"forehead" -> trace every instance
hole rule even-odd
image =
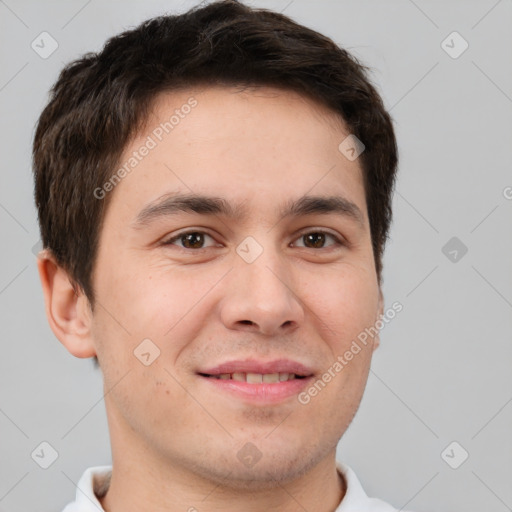
[[[338,146],[349,133],[340,116],[323,105],[293,91],[264,87],[245,89],[215,86],[169,92],[156,96],[142,131],[129,144],[123,154],[119,167],[128,170],[115,188],[112,203],[122,203],[124,211],[139,212],[145,206],[166,194],[180,193],[210,195],[258,208],[272,205],[281,212],[284,202],[307,195],[340,194],[358,205],[362,212],[366,212],[361,168],[358,161],[350,161],[339,151]]]

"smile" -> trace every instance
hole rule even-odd
[[[264,374],[258,373],[245,373],[237,372],[235,373],[225,373],[216,375],[200,374],[200,375],[211,378],[223,380],[232,380],[240,382],[246,382],[251,384],[274,383],[282,382],[297,379],[302,379],[306,377],[292,373],[268,373]]]

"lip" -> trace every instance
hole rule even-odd
[[[204,381],[218,392],[226,393],[250,403],[273,404],[283,401],[299,393],[310,384],[313,379],[314,373],[312,369],[296,361],[285,359],[278,359],[266,362],[252,359],[246,360],[236,360],[225,362],[197,372],[200,379]],[[271,383],[260,383],[256,384],[233,380],[224,380],[205,376],[226,374],[227,373],[257,373],[261,374],[276,373],[293,373],[304,377],[303,378]]]
[[[314,371],[301,363],[288,359],[278,359],[266,362],[253,359],[239,360],[228,361],[206,369],[198,371],[198,373],[213,375],[218,375],[228,373],[257,373],[261,374],[276,373],[292,373],[306,377],[312,376]]]
[[[253,384],[245,382],[232,380],[225,380],[199,375],[200,379],[206,382],[206,384],[214,387],[217,392],[223,392],[227,394],[238,398],[250,403],[273,404],[283,401],[298,394],[311,384],[313,376],[274,383],[269,383]]]

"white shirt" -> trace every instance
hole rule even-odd
[[[343,474],[347,485],[346,492],[341,502],[334,512],[397,512],[397,509],[379,499],[368,497],[353,470],[349,467],[341,462],[337,461],[337,470]],[[101,492],[100,489],[106,485],[113,466],[95,466],[87,469],[80,479],[77,485],[76,500],[66,506],[63,512],[105,512],[96,496],[95,492]]]

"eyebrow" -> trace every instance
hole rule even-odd
[[[132,224],[133,229],[140,229],[158,219],[182,213],[194,213],[202,215],[223,215],[229,218],[243,221],[250,215],[243,203],[233,205],[221,197],[192,194],[166,194],[155,201],[145,206],[139,213]],[[305,195],[297,199],[290,200],[279,210],[280,220],[291,216],[296,217],[317,214],[337,214],[355,222],[363,229],[365,228],[364,215],[356,204],[341,196],[311,196]]]

